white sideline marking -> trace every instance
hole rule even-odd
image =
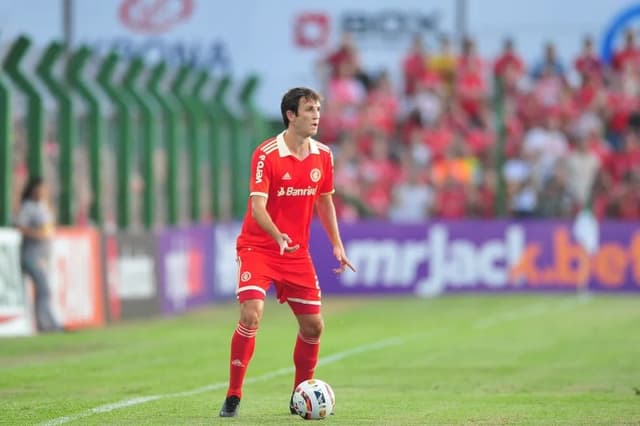
[[[100,413],[106,413],[128,407],[167,398],[174,398],[185,397],[200,394],[206,392],[225,389],[229,383],[225,382],[220,382],[181,392],[137,397],[95,407],[80,413],[64,416],[49,420],[41,424],[43,426],[51,426],[60,425],[85,418]],[[410,337],[397,337],[395,338],[387,339],[377,342],[361,345],[348,350],[336,353],[320,359],[317,365],[325,365],[337,362],[354,355],[373,350],[399,345],[406,341]],[[293,366],[272,371],[259,376],[250,377],[245,380],[245,384],[255,383],[269,380],[273,378],[294,373]]]

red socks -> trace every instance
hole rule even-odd
[[[253,355],[255,347],[255,337],[257,332],[257,328],[250,328],[240,323],[239,322],[234,332],[231,342],[230,371],[229,385],[227,393],[227,397],[233,395],[242,398],[242,388],[248,365]],[[294,388],[300,383],[306,380],[313,378],[318,359],[320,338],[305,337],[298,333],[293,356],[295,368],[295,377]]]
[[[315,368],[317,364],[319,351],[319,338],[305,337],[298,333],[293,357],[295,368],[295,376],[294,389],[300,383],[306,380],[313,378]]]
[[[227,396],[235,395],[242,398],[242,388],[248,365],[253,355],[255,347],[255,337],[257,332],[257,328],[250,328],[239,323],[232,337],[231,344],[230,371],[229,386]]]

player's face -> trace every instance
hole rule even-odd
[[[299,102],[298,113],[291,122],[297,134],[304,137],[309,137],[317,134],[318,130],[320,115],[320,103],[321,102],[304,98],[301,98]]]

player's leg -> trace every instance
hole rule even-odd
[[[237,295],[240,305],[240,318],[231,340],[229,375],[229,383],[226,397],[220,412],[220,417],[236,417],[239,403],[242,396],[242,389],[247,370],[255,349],[255,340],[260,321],[262,317],[266,292],[270,284],[269,273],[263,258],[253,253],[239,253],[238,259],[239,269],[239,281]]]
[[[324,322],[319,310],[321,305],[312,305],[289,301],[289,304],[297,319],[299,327],[293,354],[293,358],[295,369],[295,373],[293,385],[294,390],[297,385],[306,380],[313,378],[318,360],[320,345],[320,337],[324,328]],[[291,414],[297,414],[292,403],[293,391],[290,401],[290,410]]]
[[[220,412],[220,417],[236,417],[239,403],[242,397],[242,389],[247,370],[255,349],[255,339],[260,320],[262,316],[264,305],[264,300],[258,299],[250,299],[241,303],[240,315],[240,319],[231,339],[229,383],[226,397]]]
[[[293,286],[286,286],[282,293],[280,300],[286,300],[295,315],[299,325],[293,355],[295,370],[293,389],[300,383],[313,377],[318,360],[320,344],[320,337],[324,328],[324,322],[320,312],[321,303],[320,298],[320,291],[316,288],[309,288]],[[292,400],[290,400],[290,413],[296,414],[295,410],[292,405]]]
[[[295,368],[294,388],[300,383],[306,380],[313,378],[318,359],[320,344],[320,337],[324,328],[324,324],[321,314],[302,314],[296,315],[299,325],[299,331],[296,340],[293,357]]]

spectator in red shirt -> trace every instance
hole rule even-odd
[[[371,155],[367,158],[362,160],[360,164],[360,170],[363,186],[363,199],[378,217],[386,217],[391,201],[391,188],[398,182],[399,170],[397,166],[391,159],[389,142],[383,134],[376,133],[373,138],[371,150]]]
[[[470,212],[475,216],[481,218],[490,218],[495,217],[496,209],[496,178],[494,169],[486,169],[482,170],[480,182],[473,187],[470,196]]]
[[[389,137],[395,129],[397,114],[398,116],[399,101],[393,88],[389,75],[383,71],[376,79],[367,97],[364,110],[361,118],[363,124],[383,133]]]
[[[635,44],[635,36],[632,29],[628,29],[625,33],[625,43],[623,48],[616,51],[613,58],[612,64],[614,71],[620,72],[628,66],[636,69],[640,68],[640,49]]]
[[[328,79],[335,78],[346,70],[350,76],[359,80],[368,89],[370,81],[367,75],[362,68],[358,51],[353,38],[352,34],[348,32],[343,32],[340,44],[336,50],[331,53],[325,58],[320,63],[321,68],[328,67]]]
[[[611,192],[610,194],[611,183],[607,174],[601,169],[597,175],[592,188],[590,200],[592,212],[599,221],[609,216],[611,203]]]
[[[467,197],[465,187],[462,183],[458,182],[454,177],[448,176],[443,184],[438,190],[436,195],[435,210],[435,215],[440,218],[445,219],[461,219],[466,215],[467,209]]]
[[[629,128],[625,133],[622,139],[622,143],[620,149],[609,156],[609,160],[606,166],[607,171],[615,183],[622,182],[626,175],[635,168],[640,167],[640,138],[637,132]]]
[[[507,92],[510,93],[515,91],[517,83],[524,74],[525,70],[525,65],[521,58],[514,49],[513,39],[507,38],[504,42],[502,54],[499,56],[494,64],[493,72],[496,79],[501,79]]]
[[[446,123],[444,118],[441,115],[436,121],[432,127],[426,128],[422,131],[422,140],[429,149],[433,158],[438,159],[444,157],[446,151],[453,142],[454,140],[454,131]]]
[[[593,41],[590,36],[586,36],[583,41],[583,48],[581,52],[574,62],[574,66],[580,75],[583,81],[588,78],[596,81],[600,81],[602,77],[602,64],[594,49]]]
[[[427,62],[428,58],[421,35],[416,35],[413,40],[410,50],[405,58],[403,59],[402,66],[404,81],[404,93],[408,96],[412,96],[415,94],[418,82],[421,80],[427,69]]]
[[[640,219],[640,168],[636,167],[631,169],[626,172],[622,182],[614,187],[613,201],[613,205],[618,218],[626,220],[636,220]]]

